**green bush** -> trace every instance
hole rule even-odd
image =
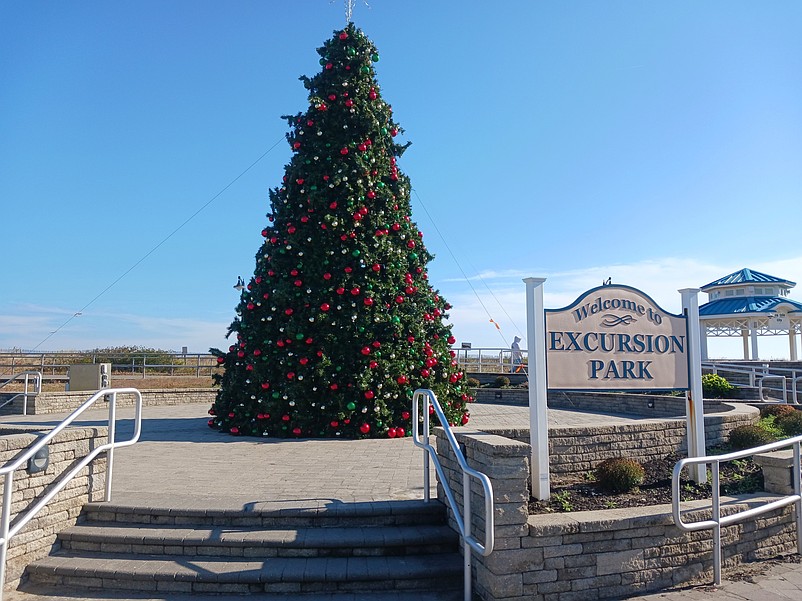
[[[792,413],[776,417],[775,419],[775,423],[783,432],[786,436],[790,437],[802,435],[802,412],[789,407],[792,411]]]
[[[703,396],[706,398],[728,398],[734,392],[735,387],[729,383],[726,379],[716,374],[706,374],[702,376]]]
[[[771,433],[757,425],[745,425],[734,428],[729,435],[729,443],[733,450],[740,450],[760,446],[775,441],[775,437]]]
[[[510,379],[505,376],[497,376],[494,381],[494,388],[504,388],[509,387],[510,383]]]
[[[480,382],[478,379],[474,378],[469,378],[465,381],[469,387],[476,388],[480,387]]]
[[[609,492],[618,493],[631,491],[643,483],[645,475],[643,467],[636,460],[625,458],[613,458],[604,461],[597,466],[595,472],[596,479],[600,487]]]
[[[760,409],[760,417],[765,418],[771,416],[778,418],[797,413],[796,409],[789,405],[783,404],[773,404],[771,405],[765,406]]]

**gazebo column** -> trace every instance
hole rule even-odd
[[[750,336],[751,340],[752,360],[759,360],[758,345],[757,325],[754,321],[750,326]]]
[[[797,355],[796,332],[795,325],[791,324],[788,331],[789,333],[789,345],[790,361],[797,361],[798,359]]]
[[[701,361],[707,361],[708,359],[707,331],[706,325],[700,321],[700,341]]]
[[[741,331],[743,346],[743,360],[749,360],[749,330],[743,328]]]

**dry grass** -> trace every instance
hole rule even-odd
[[[188,388],[213,388],[213,381],[211,377],[154,376],[145,377],[126,375],[120,375],[112,374],[111,386],[115,388],[125,388],[130,387],[142,390]],[[42,386],[43,392],[52,392],[65,391],[66,381],[45,381]],[[15,382],[4,387],[1,392],[20,392],[24,389],[22,383]]]

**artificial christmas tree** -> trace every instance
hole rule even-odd
[[[380,59],[371,41],[351,23],[318,50],[322,71],[312,78],[301,77],[310,94],[307,112],[286,118],[291,126],[287,138],[294,153],[279,188],[270,191],[271,208],[262,246],[257,253],[255,272],[243,292],[229,334],[236,333],[236,341],[226,352],[211,349],[224,369],[209,425],[230,434],[288,437],[402,437],[410,433],[410,401],[415,388],[430,388],[436,392],[452,425],[467,422],[468,387],[449,347],[455,341],[445,320],[450,307],[428,281],[426,266],[432,258],[410,213],[410,181],[398,168],[397,159],[406,148],[393,140],[401,130],[392,117],[391,107],[382,98],[372,64]]]

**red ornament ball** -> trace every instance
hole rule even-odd
[[[404,428],[402,427],[397,427],[396,430],[396,437],[401,438],[405,437],[406,432]]]
[[[395,438],[396,436],[396,429],[394,428],[389,428],[387,434],[389,438]]]
[[[362,434],[367,434],[370,430],[370,425],[366,423],[363,423],[360,427],[360,432],[364,433]]]
[[[340,40],[344,40],[348,39],[349,36],[348,36],[347,32],[344,31],[339,34],[339,38]]]
[[[293,434],[297,435],[295,436],[300,436],[301,432],[302,432],[300,428],[298,427],[297,427],[293,429]]]

